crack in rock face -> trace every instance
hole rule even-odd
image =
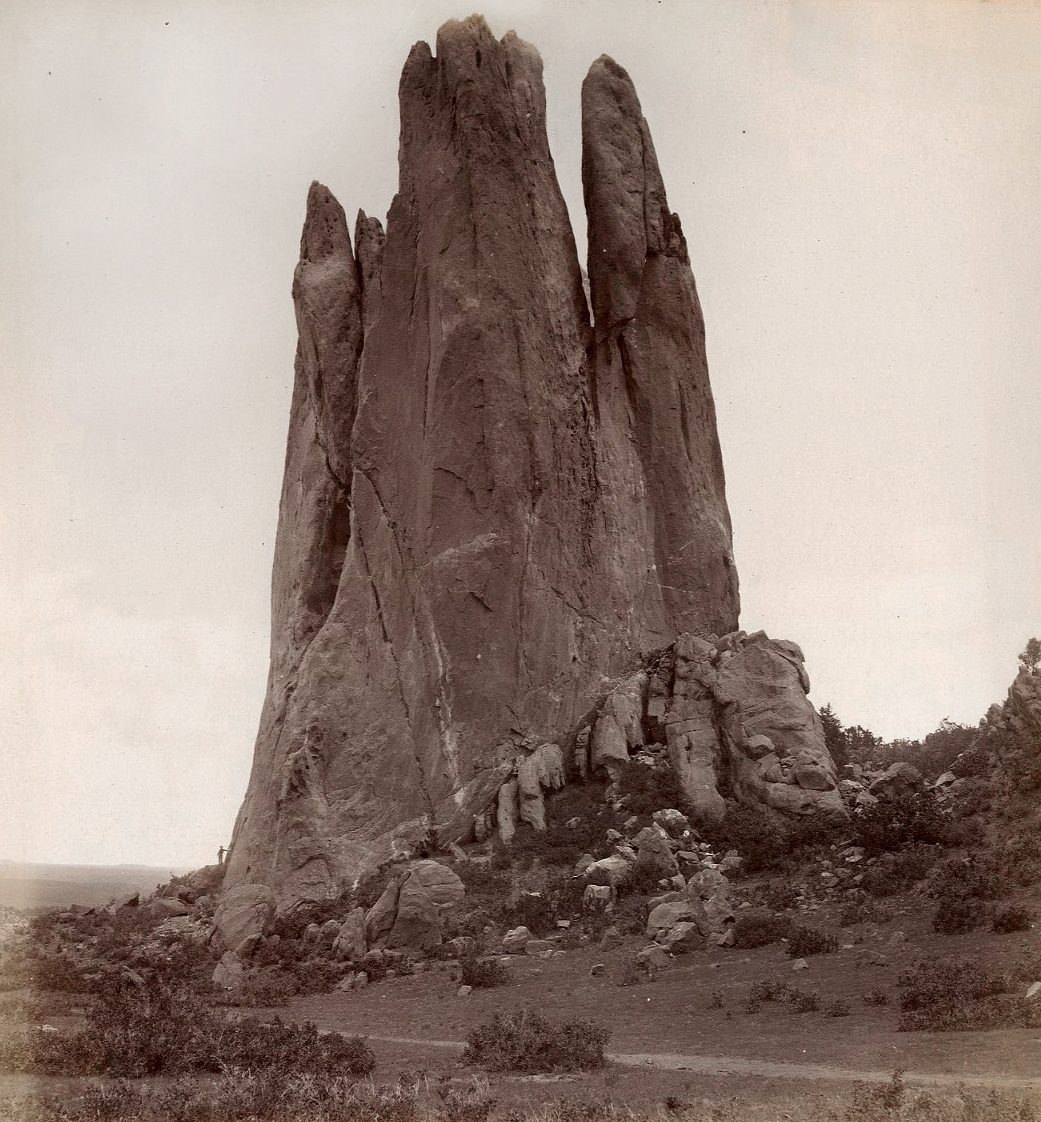
[[[270,886],[281,910],[332,894],[384,859],[470,838],[519,819],[540,826],[543,794],[556,786],[587,717],[647,653],[670,645],[678,634],[728,635],[738,627],[738,587],[699,300],[679,219],[669,210],[648,126],[628,74],[606,56],[593,64],[582,89],[582,161],[588,225],[590,303],[547,141],[541,58],[512,32],[497,40],[478,16],[442,26],[433,52],[422,42],[411,50],[400,79],[399,187],[384,224],[360,211],[352,240],[343,208],[320,183],[310,188],[294,289],[299,341],[272,581],[271,668],[251,775],[226,866],[226,883]],[[653,683],[630,686],[611,711],[615,728],[588,733],[596,769],[638,748],[644,719],[659,721],[689,772],[705,790],[723,752],[761,761],[754,735],[770,736],[753,712],[726,709],[727,671],[718,667],[711,706],[698,694],[671,694],[659,717],[646,717]],[[754,792],[760,780],[741,764],[737,787]]]

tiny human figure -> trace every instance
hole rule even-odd
[[[221,868],[224,863],[224,859],[227,852],[226,847],[220,846],[218,853],[218,864]]]

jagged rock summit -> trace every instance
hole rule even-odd
[[[281,907],[334,893],[345,879],[434,833],[441,844],[464,839],[497,799],[521,749],[560,743],[568,754],[588,712],[649,652],[669,646],[679,634],[726,635],[738,626],[738,589],[700,308],[679,218],[670,212],[647,125],[629,75],[606,56],[594,63],[582,88],[583,180],[588,219],[591,322],[572,230],[547,143],[541,57],[512,32],[497,41],[479,15],[441,27],[434,56],[425,42],[412,48],[400,80],[400,179],[385,227],[360,212],[352,243],[343,209],[324,186],[312,184],[293,289],[299,340],[273,575],[270,674],[249,786],[235,829],[224,883],[270,885]]]

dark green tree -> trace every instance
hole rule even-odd
[[[849,762],[848,748],[843,727],[831,704],[827,703],[818,711],[823,727],[826,746],[837,766],[841,766]]]
[[[1032,674],[1037,674],[1041,665],[1041,640],[1033,636],[1027,643],[1024,649],[1018,656],[1020,663]]]

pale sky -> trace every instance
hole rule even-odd
[[[398,74],[412,43],[473,10],[440,0],[9,0],[0,13],[3,427],[0,433],[0,623],[7,659],[0,689],[0,857],[35,861],[201,865],[228,841],[247,777],[266,679],[270,572],[296,341],[290,289],[309,182],[323,180],[348,210],[385,216],[396,184]],[[1041,406],[1041,211],[1041,5],[1000,0],[494,0],[481,8],[496,36],[512,28],[539,48],[545,63],[551,146],[581,247],[579,94],[586,67],[605,51],[631,72],[653,134],[672,209],[682,217],[705,315],[743,604],[742,624],[803,645],[816,701],[886,737],[925,735],[944,717],[973,724],[1006,691],[1025,640],[1041,633]]]

